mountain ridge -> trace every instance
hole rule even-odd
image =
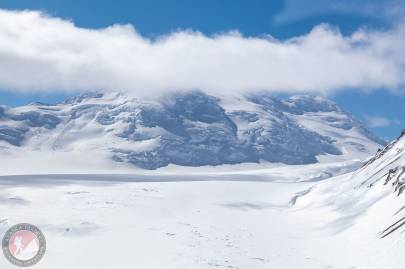
[[[154,169],[172,164],[190,166],[233,164],[249,162],[257,163],[263,161],[290,164],[300,164],[315,163],[326,158],[336,158],[344,160],[356,158],[364,158],[372,154],[383,142],[368,131],[361,123],[330,100],[321,97],[306,95],[294,96],[284,100],[278,99],[267,93],[260,93],[243,96],[209,96],[200,91],[172,94],[156,100],[140,100],[122,93],[86,93],[55,104],[34,103],[29,105],[14,108],[0,107],[0,146],[8,148],[18,147],[33,151],[56,151],[73,152],[101,151],[117,162],[128,163],[147,169]]]

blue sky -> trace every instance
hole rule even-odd
[[[343,36],[349,36],[360,28],[382,30],[394,28],[401,23],[401,16],[405,14],[401,8],[405,5],[404,1],[393,0],[387,1],[362,0],[356,1],[324,1],[316,0],[312,1],[294,0],[281,1],[259,0],[242,1],[234,0],[206,0],[202,1],[188,0],[174,0],[170,1],[162,0],[103,1],[28,0],[2,0],[0,4],[0,9],[23,10],[41,10],[55,17],[73,21],[77,27],[96,29],[104,28],[116,24],[131,24],[143,37],[154,39],[181,29],[190,29],[201,32],[208,36],[233,30],[237,30],[246,37],[259,37],[270,35],[279,40],[284,40],[295,37],[308,34],[312,28],[322,23],[326,23],[339,28]],[[365,85],[364,89],[341,89],[337,91],[328,92],[329,96],[345,109],[349,111],[362,120],[378,135],[386,139],[393,139],[405,126],[405,98],[403,91],[393,90],[387,87],[368,89]],[[67,91],[48,91],[44,92],[32,91],[15,91],[3,86],[0,92],[0,103],[12,106],[24,104],[34,101],[51,102],[62,100],[75,93]]]

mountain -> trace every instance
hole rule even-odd
[[[57,104],[36,103],[14,108],[0,106],[0,154],[7,154],[17,150],[27,152],[62,152],[66,154],[78,152],[83,156],[90,152],[95,153],[99,157],[148,169],[154,169],[172,164],[186,166],[218,165],[227,164],[268,162],[290,164],[305,164],[335,160],[363,159],[373,154],[384,142],[373,135],[349,113],[340,108],[333,102],[321,97],[305,95],[295,96],[283,100],[266,93],[254,94],[243,96],[210,96],[198,91],[172,94],[153,100],[143,100],[120,93],[87,93]]]

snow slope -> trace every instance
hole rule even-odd
[[[308,190],[302,197],[298,197],[295,204],[297,208],[308,209],[307,212],[313,211],[315,215],[322,216],[321,225],[334,230],[341,237],[347,239],[351,248],[355,250],[366,247],[361,255],[361,262],[373,268],[403,268],[404,260],[402,251],[405,246],[405,240],[404,236],[405,230],[405,195],[402,195],[405,178],[405,130],[399,138],[388,145],[365,163],[362,168],[352,173],[329,179]]]

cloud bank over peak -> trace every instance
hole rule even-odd
[[[201,89],[210,93],[230,94],[258,90],[289,92],[311,91],[325,93],[345,88],[367,89],[380,88],[398,89],[405,82],[405,26],[401,25],[394,29],[382,31],[359,30],[351,36],[343,36],[338,30],[326,25],[319,25],[307,34],[287,40],[276,40],[270,36],[258,37],[245,37],[236,31],[209,36],[193,31],[177,31],[152,40],[142,36],[130,25],[115,25],[102,29],[91,29],[79,28],[69,21],[52,17],[37,11],[14,11],[0,10],[0,88],[18,91],[70,91],[115,90],[128,91],[137,94],[157,95],[172,90],[179,90]]]

